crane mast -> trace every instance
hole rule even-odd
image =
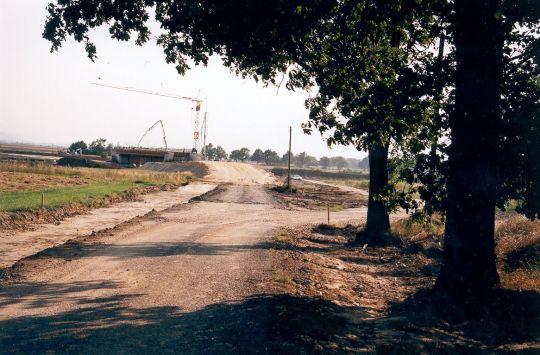
[[[121,86],[109,84],[93,82],[91,84],[93,85],[117,89],[120,90],[128,91],[152,95],[176,99],[192,101],[195,105],[195,125],[194,129],[193,142],[193,147],[198,153],[202,150],[200,146],[200,113],[203,102],[202,99],[186,96],[167,93],[144,90],[126,86]],[[152,128],[159,122],[162,120],[159,120]],[[164,141],[165,139],[165,133],[164,135]],[[162,126],[163,129],[163,123]]]

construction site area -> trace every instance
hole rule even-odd
[[[93,85],[120,90],[181,100],[185,100],[189,101],[193,104],[194,118],[193,147],[190,149],[174,149],[168,147],[165,128],[162,120],[158,120],[146,130],[138,142],[137,147],[115,147],[112,153],[112,162],[123,165],[134,166],[141,166],[148,162],[198,161],[204,159],[204,148],[206,145],[208,130],[208,115],[206,102],[202,99],[192,97],[160,92],[155,92],[133,88],[94,82]],[[155,148],[141,147],[141,143],[147,134],[159,126],[161,130],[163,141],[163,147],[157,149]],[[200,112],[204,109],[204,113]]]
[[[70,150],[65,147],[57,146],[46,146],[31,144],[0,143],[0,160],[12,160],[38,162],[56,164],[60,159],[62,165],[97,167],[139,167],[150,162],[180,162],[205,160],[204,148],[207,144],[208,128],[208,116],[206,100],[193,97],[151,91],[94,82],[93,85],[136,93],[192,102],[191,112],[193,117],[193,142],[191,148],[171,148],[167,142],[167,135],[163,120],[159,119],[144,132],[135,146],[112,146],[106,156],[87,154],[81,149]],[[162,147],[144,147],[144,138],[151,132],[160,129],[162,140]]]
[[[0,355],[219,354],[540,354],[540,31],[540,0],[296,1],[0,0]]]

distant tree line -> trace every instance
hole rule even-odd
[[[220,161],[224,160],[239,161],[244,162],[249,161],[262,164],[273,165],[286,165],[288,162],[288,151],[280,156],[276,151],[269,149],[264,150],[259,148],[255,149],[252,153],[248,147],[232,150],[229,155],[222,146],[215,146],[209,144],[203,148],[203,153],[208,160]],[[325,169],[334,168],[339,170],[348,169],[360,169],[368,171],[369,167],[367,157],[363,159],[345,158],[341,156],[331,157],[324,156],[319,159],[304,152],[297,154],[291,153],[291,164],[296,167],[319,167]]]
[[[110,144],[107,144],[107,140],[103,138],[99,138],[92,141],[89,145],[84,141],[82,140],[74,142],[69,146],[69,152],[76,154],[87,154],[98,155],[104,157],[110,156],[114,145]]]

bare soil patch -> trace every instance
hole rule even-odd
[[[162,211],[178,205],[186,204],[193,197],[201,194],[212,189],[214,185],[194,183],[171,191],[161,191],[139,197],[137,201],[129,201],[118,203],[111,207],[95,209],[79,216],[74,216],[53,224],[39,225],[27,225],[25,231],[0,231],[0,267],[11,265],[22,258],[32,255],[45,249],[59,245],[77,237],[96,234],[99,230],[108,230],[119,224],[150,212]]]
[[[96,181],[96,180],[86,176],[76,176],[50,175],[14,172],[0,171],[0,192],[21,191],[40,190],[58,187],[89,184]]]
[[[270,184],[274,182],[274,177],[269,173],[260,168],[250,164],[237,162],[204,161],[204,163],[209,169],[209,175],[205,178],[211,182],[226,183],[231,183],[239,185],[259,185]]]
[[[271,195],[267,193],[267,188],[260,185],[244,185],[222,184],[215,189],[207,193],[196,198],[196,200],[212,202],[225,203],[256,204],[260,204],[275,205],[275,200]]]
[[[199,162],[169,162],[165,163],[155,162],[149,162],[141,166],[142,169],[156,171],[160,172],[175,173],[191,173],[195,177],[200,178],[206,176],[209,172],[208,166],[203,163]]]
[[[355,191],[339,188],[341,187],[295,180],[292,184],[293,188],[293,193],[289,192],[280,187],[276,188],[271,191],[273,195],[282,207],[292,209],[298,208],[318,210],[320,209],[331,208],[331,210],[337,210],[349,208],[354,208],[363,206],[367,206],[367,196]]]
[[[273,237],[279,249],[274,268],[274,278],[281,291],[294,297],[294,301],[283,304],[284,312],[294,320],[295,327],[287,341],[292,346],[304,347],[308,345],[319,352],[346,353],[355,352],[414,353],[461,353],[502,351],[533,352],[540,349],[538,341],[538,312],[540,304],[540,295],[536,292],[516,292],[502,289],[495,298],[494,304],[485,307],[495,311],[463,323],[452,323],[446,318],[437,316],[429,306],[427,290],[433,285],[440,263],[440,247],[426,239],[426,243],[406,242],[404,247],[372,248],[368,246],[351,246],[357,228],[350,226],[339,228],[321,226],[318,228],[306,227],[280,230]],[[297,300],[311,300],[313,308],[306,310],[298,305]],[[317,319],[318,324],[311,323],[313,318]]]

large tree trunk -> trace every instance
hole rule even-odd
[[[448,202],[442,266],[436,283],[435,289],[453,297],[470,300],[480,297],[498,285],[499,280],[496,268],[494,249],[494,232],[496,189],[496,155],[500,114],[500,104],[502,73],[502,48],[503,44],[500,20],[495,17],[501,1],[495,0],[474,1],[468,0],[455,0],[455,38],[457,69],[455,83],[455,111],[450,115],[451,145],[449,157]]]
[[[368,240],[375,242],[380,239],[390,230],[390,226],[388,210],[382,202],[376,200],[375,196],[382,193],[388,182],[388,144],[373,147],[368,150],[369,168],[369,191],[368,206],[366,228],[364,233]]]

